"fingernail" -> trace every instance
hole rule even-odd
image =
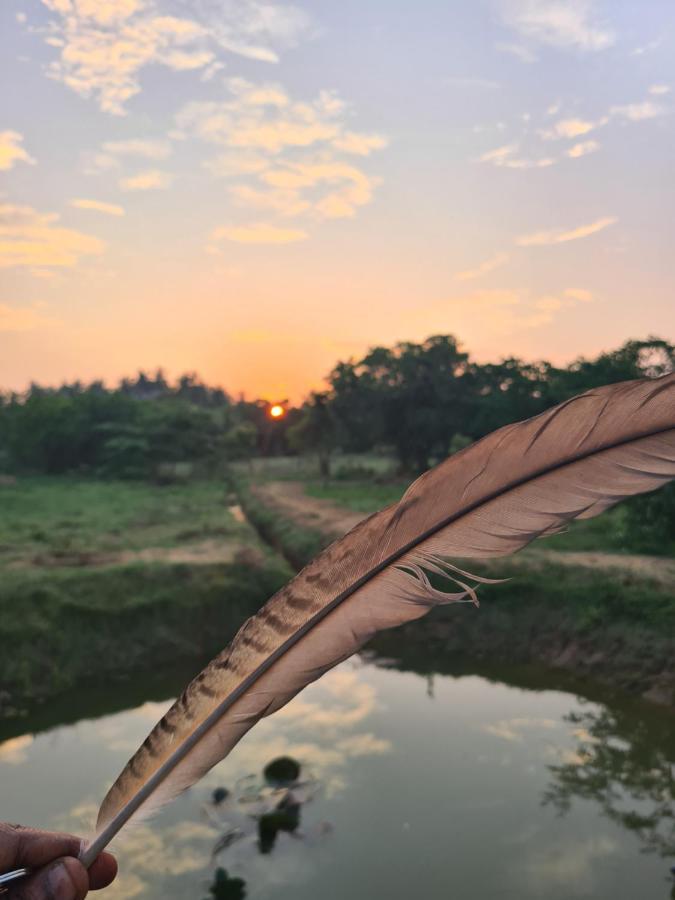
[[[48,884],[50,891],[49,896],[51,900],[72,900],[76,897],[77,891],[76,887],[66,866],[62,863],[59,863],[48,871]]]

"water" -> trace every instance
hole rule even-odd
[[[539,671],[487,672],[466,667],[460,670],[427,658],[422,665],[352,660],[330,673],[276,716],[259,724],[224,763],[149,825],[142,825],[116,844],[122,874],[106,897],[279,900],[367,900],[541,898],[595,898],[664,900],[675,895],[668,873],[675,854],[673,811],[675,744],[671,716],[644,706],[563,690]],[[86,833],[105,789],[183,684],[187,673],[175,672],[139,686],[81,693],[45,708],[37,716],[0,725],[0,809],[2,819]],[[261,772],[271,758],[287,754],[302,762],[301,784],[291,794],[266,786]],[[212,793],[221,786],[231,793],[221,805],[213,805]],[[447,674],[420,675],[419,668],[442,670]],[[283,800],[282,814],[268,815]]]

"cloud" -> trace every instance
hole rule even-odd
[[[660,96],[661,95],[665,95],[671,92],[671,86],[664,84],[654,84],[649,87],[648,92],[652,95]]]
[[[600,21],[596,12],[597,6],[596,0],[502,0],[501,9],[504,23],[515,30],[525,38],[542,44],[562,48],[574,48],[586,51],[598,51],[611,46],[615,40],[615,34]]]
[[[659,117],[665,114],[665,110],[662,106],[651,101],[645,101],[641,103],[637,103],[613,106],[610,110],[610,115],[630,121],[641,121],[654,118]]]
[[[603,217],[587,225],[583,225],[568,231],[560,229],[537,232],[517,238],[515,243],[519,246],[548,246],[568,242],[586,237],[601,231],[619,221],[616,217]]]
[[[33,742],[33,734],[26,734],[0,743],[0,762],[11,765],[19,765],[24,763],[28,756],[27,752]],[[13,329],[3,329],[3,310],[9,309],[0,303],[0,331]]]
[[[521,332],[527,329],[536,329],[548,324],[564,309],[574,304],[574,300],[548,296],[531,298],[527,292],[505,289],[480,289],[466,295],[452,298],[446,303],[445,314],[451,313],[464,335],[484,337],[486,332],[496,335],[505,336]]]
[[[305,240],[308,236],[305,231],[298,229],[288,229],[265,223],[257,223],[241,226],[223,226],[215,229],[210,237],[215,242],[223,239],[239,243],[256,244],[285,244]]]
[[[274,211],[285,217],[295,217],[307,211],[310,207],[309,202],[302,200],[298,191],[281,189],[275,190],[262,190],[246,185],[236,185],[229,190],[238,205],[257,209]]]
[[[239,175],[253,175],[265,170],[269,164],[268,159],[264,156],[254,152],[240,151],[226,153],[205,162],[204,167],[213,175],[217,177],[229,178]]]
[[[337,161],[312,163],[290,163],[286,166],[269,169],[260,175],[260,180],[273,189],[285,191],[298,202],[302,202],[302,192],[327,184],[328,189],[314,198],[311,207],[320,218],[337,218],[353,216],[357,208],[370,202],[375,181],[360,170],[352,165]]]
[[[73,267],[77,265],[81,257],[103,253],[105,246],[104,242],[95,237],[58,225],[59,216],[55,214],[42,214],[28,206],[16,206],[9,204],[0,204],[0,268],[21,267]]]
[[[120,217],[126,215],[123,207],[115,204],[88,199],[78,198],[70,201],[70,205],[75,208],[94,211],[113,216]]]
[[[348,132],[340,136],[333,141],[333,146],[338,149],[350,154],[362,156],[368,156],[375,150],[384,149],[388,144],[387,139],[380,135],[369,135],[352,132]]]
[[[474,269],[461,271],[455,274],[455,279],[463,281],[476,279],[500,267],[509,261],[509,255],[505,253],[497,253],[497,254],[480,264]]]
[[[594,299],[594,295],[590,290],[579,288],[569,288],[564,291],[565,296],[577,301],[586,302],[590,302]]]
[[[176,121],[181,134],[195,136],[207,142],[274,155],[290,148],[301,148],[330,143],[342,136],[341,116],[345,106],[333,92],[323,91],[311,102],[292,101],[279,84],[254,84],[243,79],[233,78],[226,82],[232,98],[221,102],[193,102],[184,107],[177,115]]]
[[[519,144],[507,144],[482,154],[477,161],[484,163],[489,163],[495,166],[504,168],[519,169],[547,168],[555,164],[556,160],[551,157],[543,157],[535,159],[523,157],[515,157],[514,154],[519,150]]]
[[[0,171],[5,171],[11,169],[18,162],[23,162],[29,164],[35,164],[35,161],[20,144],[23,142],[23,136],[18,132],[11,130],[0,131]]]
[[[265,3],[259,0],[203,0],[198,4],[182,0],[173,5],[176,11],[184,9],[186,16],[159,15],[152,0],[41,0],[54,15],[47,31],[46,43],[59,50],[59,57],[50,63],[47,70],[49,76],[65,84],[82,97],[94,97],[103,111],[118,115],[125,114],[125,104],[140,91],[140,73],[147,65],[156,64],[178,71],[205,69],[214,65],[217,52],[224,50],[241,56],[272,63],[278,61],[278,50],[295,44],[309,24],[306,14],[291,5]]]
[[[639,46],[633,49],[629,55],[632,56],[640,56],[651,52],[659,47],[662,43],[662,39],[658,38],[644,45]]]
[[[555,719],[537,718],[513,718],[493,723],[485,724],[480,727],[481,732],[512,742],[523,742],[524,739],[523,732],[530,730],[552,730],[557,728],[559,723]]]
[[[578,158],[589,154],[595,152],[600,148],[600,144],[594,140],[587,141],[575,144],[567,150],[567,155],[572,158]]]
[[[537,55],[530,49],[522,45],[510,43],[499,42],[495,45],[498,50],[514,56],[522,62],[526,64],[531,64],[537,61]]]
[[[145,159],[158,160],[166,159],[172,152],[171,144],[167,141],[163,140],[149,139],[128,139],[126,140],[105,142],[102,146],[103,152],[114,157],[125,156],[140,157]]]
[[[215,176],[238,179],[229,190],[238,205],[274,213],[285,218],[304,215],[319,220],[354,216],[359,207],[370,203],[379,180],[342,156],[368,156],[387,145],[383,135],[356,132],[345,128],[346,105],[335,92],[322,91],[312,100],[295,100],[278,82],[253,83],[241,78],[231,78],[226,83],[230,95],[225,101],[188,103],[177,115],[175,137],[183,140],[193,137],[224,148],[223,153],[203,164]]]
[[[479,162],[490,162],[496,165],[501,164],[501,160],[504,160],[518,150],[518,144],[509,144],[507,145],[503,145],[490,151],[483,153],[479,158]]]
[[[586,134],[598,127],[599,124],[605,124],[605,122],[596,123],[591,121],[573,118],[561,120],[557,122],[549,129],[540,132],[541,136],[546,140],[557,140],[562,138],[571,139]]]
[[[143,191],[161,189],[167,189],[173,181],[173,176],[169,173],[157,170],[147,170],[128,177],[121,178],[119,182],[120,188],[125,191]]]

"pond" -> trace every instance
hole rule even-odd
[[[116,842],[121,877],[104,897],[279,900],[369,900],[533,898],[595,898],[664,900],[675,895],[668,869],[675,863],[673,819],[675,740],[672,715],[636,703],[560,687],[549,674],[530,669],[513,672],[488,671],[426,659],[421,666],[394,657],[384,661],[370,655],[348,661],[301,694],[283,711],[259,724],[224,762],[150,824],[142,824]],[[42,709],[38,715],[0,725],[0,808],[2,819],[87,833],[107,785],[189,677],[178,671],[107,692],[83,692]],[[291,756],[302,765],[298,782],[290,787],[266,783],[264,766],[279,756]]]

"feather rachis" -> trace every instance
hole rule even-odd
[[[633,382],[592,391],[525,422],[507,426],[452,457],[414,482],[399,503],[373,515],[324,551],[244,625],[230,645],[191,683],[120,776],[102,806],[98,825],[113,832],[134,804],[147,811],[171,798],[219,760],[260,717],[279,708],[307,684],[360,647],[374,632],[423,615],[434,603],[475,597],[475,586],[460,582],[461,592],[444,595],[431,585],[424,570],[449,572],[480,583],[481,579],[447,567],[444,558],[476,558],[511,554],[541,534],[549,534],[573,518],[596,514],[626,496],[657,486],[675,475],[675,379],[670,376],[654,382]],[[182,759],[176,760],[178,749],[189,745]],[[148,794],[139,805],[139,791]]]

